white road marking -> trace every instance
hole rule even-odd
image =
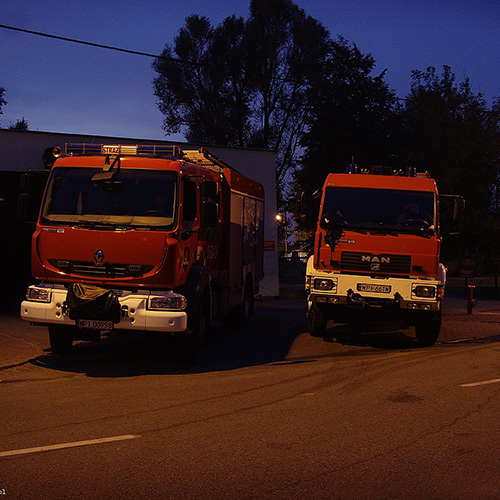
[[[473,387],[490,384],[499,383],[500,383],[500,379],[490,379],[492,380],[488,380],[479,382],[465,384],[461,384],[460,387]]]
[[[112,442],[133,439],[142,437],[138,435],[123,435],[121,436],[117,436],[83,441],[66,443],[22,449],[0,452],[0,457],[14,456],[17,455],[28,454],[61,449],[76,447],[99,444]]]

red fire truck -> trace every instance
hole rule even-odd
[[[407,172],[381,167],[357,173],[357,167],[351,166],[351,173],[328,175],[323,187],[318,225],[315,237],[314,253],[308,260],[306,275],[306,289],[308,293],[308,331],[314,336],[324,336],[328,320],[343,323],[381,319],[404,321],[408,325],[414,325],[417,339],[421,345],[433,345],[438,338],[441,324],[441,308],[446,278],[446,269],[440,262],[441,233],[439,208],[444,198],[440,196],[434,180],[425,175],[418,175],[411,169]],[[463,198],[451,195],[447,201],[452,201],[455,219],[459,218],[463,208]]]
[[[230,313],[242,322],[253,312],[253,302],[263,275],[263,239],[264,191],[262,185],[236,171],[207,151],[182,151],[178,146],[67,144],[64,153],[56,147],[57,159],[51,169],[32,241],[32,274],[40,282],[29,287],[21,308],[21,318],[32,323],[48,326],[51,349],[58,353],[69,351],[75,339],[98,340],[106,329],[167,332],[180,337],[186,353],[192,354],[202,341],[211,325],[227,319]],[[29,193],[20,198],[20,212],[30,204]]]

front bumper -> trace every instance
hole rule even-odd
[[[171,332],[187,332],[187,315],[184,309],[150,309],[151,299],[155,298],[159,299],[171,297],[177,295],[172,292],[143,291],[135,292],[120,290],[114,290],[118,296],[121,309],[121,321],[113,325],[115,329],[142,331]],[[37,324],[76,325],[76,321],[70,319],[66,303],[67,289],[61,285],[33,285],[28,288],[35,291],[40,298],[36,300],[26,299],[21,303],[20,315],[23,320]]]
[[[440,312],[444,289],[441,281],[404,278],[372,278],[368,276],[327,273],[322,273],[318,275],[308,275],[306,283],[306,287],[308,294],[308,307],[315,303],[323,309],[328,308],[345,311],[354,310],[374,313],[378,311],[392,313],[396,311],[401,314],[413,316],[417,312]]]

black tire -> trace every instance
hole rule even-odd
[[[243,306],[243,322],[247,322],[250,317],[254,315],[255,299],[253,289],[253,283],[250,277],[247,281],[245,287]]]
[[[49,333],[49,341],[52,352],[56,354],[65,354],[70,352],[72,348],[73,342],[73,333],[72,328],[67,326],[61,325],[51,325],[48,327]]]
[[[250,317],[254,315],[255,300],[253,290],[253,283],[251,278],[248,278],[245,285],[242,304],[234,308],[231,312],[229,320],[229,325],[236,327],[244,327],[248,325],[248,321]]]
[[[327,320],[315,302],[313,302],[310,309],[308,313],[308,330],[311,336],[316,337],[324,337],[327,325]]]
[[[435,344],[439,336],[441,325],[441,316],[435,318],[430,318],[418,321],[415,326],[415,330],[416,336],[419,346],[423,347],[427,347],[431,346]]]
[[[191,363],[195,361],[197,357],[199,349],[206,343],[211,328],[210,307],[210,302],[209,297],[205,294],[197,308],[194,316],[190,322],[188,318],[188,327],[191,331],[187,337],[181,339],[180,352],[181,361],[185,363]]]

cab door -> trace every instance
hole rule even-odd
[[[178,285],[184,284],[186,280],[193,263],[198,259],[198,240],[200,219],[199,216],[199,192],[196,177],[187,175],[182,178],[181,185],[180,238],[178,249],[177,268],[177,275]]]

